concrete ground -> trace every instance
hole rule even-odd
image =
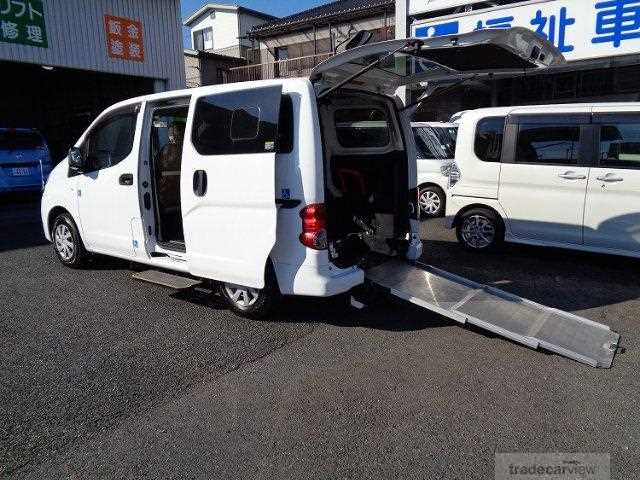
[[[622,334],[626,352],[616,357],[612,370],[593,369],[558,356],[535,351],[474,329],[468,329],[400,302],[385,302],[371,310],[353,311],[332,300],[287,299],[269,320],[251,321],[234,316],[202,293],[178,293],[132,280],[129,264],[100,257],[85,270],[75,271],[61,267],[41,235],[36,205],[11,203],[0,206],[0,299],[0,475],[12,478],[344,478],[493,479],[495,452],[594,452],[611,454],[613,479],[640,478],[640,418],[636,404],[639,391],[640,264],[637,260],[511,245],[501,254],[480,256],[462,251],[440,219],[423,223],[425,261],[480,282],[492,284],[525,297],[605,323]]]

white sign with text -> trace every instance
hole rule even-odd
[[[411,28],[412,36],[419,37],[429,37],[462,33],[488,28],[506,28],[518,26],[529,28],[555,44],[569,61],[640,53],[640,0],[553,0],[544,2],[531,2],[515,6],[511,5],[416,22]]]

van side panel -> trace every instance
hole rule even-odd
[[[66,158],[56,166],[52,171],[43,193],[41,204],[41,213],[44,235],[47,240],[51,242],[51,231],[52,225],[49,221],[53,222],[54,219],[50,217],[54,209],[58,211],[64,210],[70,213],[77,225],[80,225],[78,207],[76,185],[77,181],[77,177],[72,177],[68,178],[68,161]],[[55,212],[53,216],[58,216]]]

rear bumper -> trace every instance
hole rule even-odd
[[[296,295],[322,297],[328,297],[347,292],[353,288],[364,283],[364,271],[359,268],[339,269],[333,266],[295,265],[274,262],[275,271],[281,293],[285,295]]]
[[[21,177],[15,177],[5,174],[0,167],[0,192],[4,193],[26,191],[43,191],[43,184],[48,180],[48,172],[44,171],[44,180],[38,171],[37,175],[32,175]]]
[[[0,184],[0,193],[25,192],[35,192],[42,191],[42,186],[41,182],[36,184],[22,185]]]

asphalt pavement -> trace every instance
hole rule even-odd
[[[625,352],[617,356],[611,370],[597,370],[552,354],[532,350],[481,331],[463,327],[396,300],[357,312],[334,300],[286,299],[269,320],[251,321],[234,316],[204,292],[178,293],[131,279],[135,265],[98,257],[84,270],[63,269],[39,230],[37,204],[13,201],[0,206],[0,299],[0,476],[12,478],[333,478],[493,479],[495,452],[590,452],[611,454],[613,479],[640,478],[640,417],[637,412],[640,323],[640,261],[535,247],[509,246],[501,254],[479,255],[463,252],[441,219],[424,222],[425,261],[449,271],[606,324],[621,333]]]

